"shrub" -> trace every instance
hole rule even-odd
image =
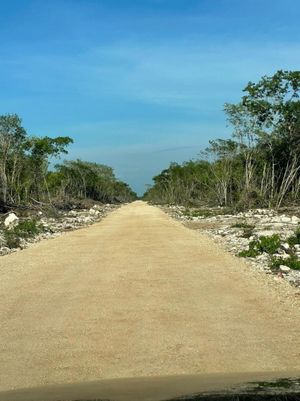
[[[16,235],[18,235],[22,238],[32,238],[37,235],[43,231],[43,227],[41,223],[40,223],[35,219],[31,219],[33,220],[26,220],[19,222],[19,224],[13,229]]]
[[[238,256],[243,257],[251,257],[253,258],[259,255],[259,252],[256,250],[252,248],[251,249],[249,244],[249,249],[247,250],[241,251],[238,255]]]
[[[20,245],[20,238],[17,236],[16,235],[13,230],[5,230],[4,233],[5,242],[7,247],[12,249],[14,248],[18,248]]]
[[[11,229],[6,229],[4,232],[4,236],[6,244],[9,248],[16,248],[20,246],[20,240],[23,239],[33,238],[40,233],[44,231],[44,226],[35,219],[30,220],[26,220],[19,222],[19,224]]]
[[[261,253],[265,252],[271,254],[273,254],[277,252],[277,250],[280,246],[281,242],[280,238],[278,234],[275,234],[271,236],[262,236],[258,239],[260,240],[252,241],[254,243],[254,247]]]
[[[248,250],[243,251],[238,254],[239,256],[244,257],[255,257],[264,252],[269,253],[267,254],[272,254],[276,253],[276,252],[279,247],[281,242],[280,238],[278,234],[274,234],[274,235],[268,237],[266,236],[261,236],[258,240],[250,241]]]
[[[297,256],[293,254],[287,259],[279,258],[272,258],[271,261],[271,269],[275,270],[279,270],[280,265],[284,265],[287,266],[292,269],[296,270],[300,270],[300,262],[297,257]]]
[[[293,246],[297,244],[300,244],[300,230],[298,227],[298,229],[293,236],[289,237],[287,240],[288,244],[291,246]]]

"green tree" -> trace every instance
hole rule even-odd
[[[8,186],[8,179],[7,175],[8,165],[9,161],[12,156],[20,153],[21,149],[26,137],[26,131],[22,126],[22,122],[20,118],[15,114],[9,114],[0,116],[0,204],[5,206],[7,202]]]
[[[300,79],[300,71],[285,71],[279,70],[272,77],[265,76],[257,83],[249,82],[244,91],[245,95],[238,104],[225,104],[224,109],[229,123],[233,128],[232,139],[217,139],[210,142],[210,146],[200,155],[206,159],[206,166],[203,160],[183,165],[172,164],[153,179],[154,183],[152,187],[147,190],[146,198],[153,201],[165,203],[193,204],[205,200],[210,204],[237,206],[245,208],[260,206],[272,206],[279,207],[285,202],[299,202],[300,186],[300,103],[299,99]],[[197,166],[202,164],[203,171],[197,170]]]
[[[257,83],[249,82],[244,90],[245,94],[242,100],[243,105],[252,116],[256,119],[263,133],[257,148],[264,150],[265,158],[271,166],[269,167],[270,197],[271,203],[274,199],[276,206],[279,207],[290,190],[298,179],[299,171],[300,129],[300,103],[299,99],[300,81],[300,71],[287,71],[279,70],[272,77],[265,76]],[[296,194],[299,192],[299,185],[294,189]]]
[[[78,159],[76,160],[70,160],[56,166],[56,172],[51,172],[48,176],[48,180],[51,192],[63,198],[91,199],[102,202],[121,202],[130,201],[136,198],[136,194],[130,189],[128,185],[116,179],[112,168],[103,164],[88,162]]]
[[[59,137],[53,138],[47,137],[32,137],[26,142],[25,148],[28,152],[29,162],[32,169],[33,175],[33,191],[35,195],[39,200],[42,196],[44,188],[45,186],[48,196],[50,197],[47,185],[46,178],[47,173],[49,165],[49,158],[58,158],[62,154],[68,154],[66,147],[74,141],[69,137]]]

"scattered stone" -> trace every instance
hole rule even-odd
[[[278,259],[289,259],[290,257],[290,255],[285,253],[285,252],[281,250],[283,252],[279,253],[279,252],[273,255],[273,257],[277,258]]]
[[[17,225],[19,220],[15,213],[9,213],[9,214],[4,221],[4,224],[6,228],[11,228]]]
[[[57,218],[51,217],[47,217],[42,212],[36,213],[40,217],[40,221],[45,231],[33,238],[29,238],[25,240],[21,238],[19,248],[13,248],[11,249],[7,247],[5,237],[1,231],[1,226],[0,229],[0,255],[5,255],[27,247],[32,243],[40,241],[42,239],[47,239],[61,235],[63,232],[77,229],[91,224],[100,220],[113,210],[119,207],[118,205],[112,205],[108,204],[104,205],[95,205],[90,209],[74,209],[67,212],[59,212]],[[9,229],[18,224],[19,220],[15,213],[10,213],[4,221],[4,226]]]
[[[7,247],[1,247],[0,250],[0,255],[2,256],[10,253],[14,251]]]
[[[68,215],[71,216],[77,216],[78,212],[74,211],[76,210],[73,210],[69,211]]]
[[[287,243],[282,243],[281,246],[285,251],[288,251],[290,249],[290,245]]]
[[[164,209],[173,216],[189,226],[195,223],[195,229],[206,233],[210,236],[230,252],[237,256],[242,251],[248,250],[250,242],[259,239],[260,236],[271,236],[275,234],[279,235],[282,241],[279,249],[272,255],[265,253],[261,254],[254,258],[245,258],[246,261],[254,268],[269,274],[277,274],[271,267],[272,258],[286,260],[292,255],[296,256],[300,261],[300,244],[290,246],[286,239],[294,235],[295,231],[300,223],[300,219],[296,216],[281,215],[275,210],[264,209],[250,210],[246,212],[240,212],[234,215],[228,215],[222,214],[222,210],[213,209],[215,215],[210,217],[199,216],[192,219],[185,215],[186,208],[173,206]],[[291,269],[287,266],[283,262],[279,269],[279,276],[275,276],[276,280],[286,280],[293,286],[300,287],[300,271]],[[253,230],[248,237],[245,230],[247,226],[253,226]]]
[[[91,215],[96,215],[96,216],[100,214],[100,212],[97,208],[96,210],[94,207],[90,209],[89,212]]]
[[[291,269],[289,269],[291,268],[285,265],[280,265],[279,268],[282,272],[290,272]]]

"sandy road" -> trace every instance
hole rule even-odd
[[[300,311],[280,297],[275,289],[249,272],[249,267],[216,247],[209,238],[186,228],[166,215],[160,210],[139,201],[119,209],[97,224],[35,245],[21,252],[0,258],[0,390],[49,384],[95,380],[103,378],[222,372],[277,371],[300,369]]]

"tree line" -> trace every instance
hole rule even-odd
[[[56,202],[67,202],[71,200],[81,200],[90,199],[106,203],[127,202],[135,199],[136,195],[128,185],[116,178],[112,168],[105,165],[78,160],[70,160],[57,164],[51,169],[51,162],[57,160],[63,155],[68,153],[67,147],[73,142],[72,138],[59,136],[54,138],[29,136],[23,126],[20,118],[17,114],[0,115],[0,209],[5,210],[10,206],[30,205],[36,203],[54,204]]]
[[[287,71],[279,70],[272,76],[264,76],[257,83],[249,82],[243,91],[244,95],[238,104],[225,104],[224,109],[228,122],[232,127],[232,136],[228,139],[217,139],[209,142],[209,147],[199,155],[199,159],[186,162],[182,164],[171,163],[169,167],[153,178],[153,185],[146,191],[144,198],[155,203],[166,203],[171,204],[224,206],[241,208],[262,207],[278,207],[288,204],[299,204],[300,186],[300,103],[299,99],[300,77],[300,71]]]

